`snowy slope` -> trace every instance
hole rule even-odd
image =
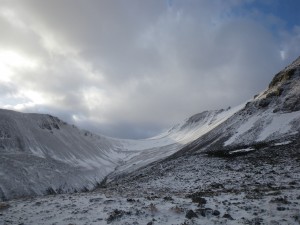
[[[175,157],[185,154],[206,152],[210,153],[223,151],[227,152],[251,148],[258,149],[267,145],[273,145],[277,143],[292,141],[300,137],[300,57],[293,63],[277,74],[275,76],[267,89],[246,103],[245,106],[214,129],[202,135],[197,139],[186,146],[177,153]]]
[[[155,161],[160,160],[169,156],[178,151],[193,141],[217,127],[245,106],[243,104],[234,108],[226,110],[219,110],[207,111],[197,114],[174,126],[166,132],[152,138],[141,140],[122,140],[123,148],[134,152],[136,153],[132,155],[121,164],[116,169],[108,178],[112,179],[125,173],[128,173]]]
[[[246,107],[240,112],[238,117],[234,120],[240,119],[243,123],[237,123],[235,131],[229,139],[225,142],[225,146],[229,145],[246,144],[279,140],[289,138],[298,134],[300,130],[300,58],[299,58],[293,62],[293,63],[277,74],[275,76],[266,90],[257,96],[251,101],[247,103]]]
[[[97,136],[89,132],[80,130],[73,126],[67,124],[54,117],[48,115],[30,114],[26,114],[5,110],[0,110],[0,156],[1,160],[0,171],[0,197],[4,197],[8,198],[22,195],[41,194],[52,191],[79,190],[86,188],[90,189],[98,182],[99,182],[109,173],[113,171],[121,157],[125,157],[121,154],[116,154],[119,146],[115,141],[113,146],[109,138]]]
[[[97,185],[109,174],[113,172],[112,177],[135,170],[150,163],[168,156],[179,150],[185,145],[217,126],[241,108],[237,107],[229,110],[209,111],[198,114],[175,126],[167,132],[153,138],[141,140],[121,140],[97,135],[77,128],[49,115],[33,114],[27,114],[6,110],[0,110],[0,198],[11,198],[26,195],[43,194],[57,192],[70,192],[91,189]]]

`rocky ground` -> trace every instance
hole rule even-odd
[[[201,154],[186,156],[170,160],[166,160],[152,164],[126,176],[120,177],[91,192],[85,193],[54,195],[49,196],[19,199],[0,203],[0,224],[84,224],[205,224],[300,224],[300,149],[298,145],[282,143],[257,151],[253,151],[248,154],[234,157],[213,157]]]

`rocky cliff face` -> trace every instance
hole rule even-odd
[[[285,113],[292,112],[300,110],[300,57],[293,62],[293,63],[277,74],[275,76],[269,85],[268,89],[260,95],[255,98],[257,106],[263,108],[267,107],[272,108],[274,113],[278,112],[281,113]]]

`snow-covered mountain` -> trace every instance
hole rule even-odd
[[[300,56],[297,60],[276,75],[271,82],[268,88],[257,96],[250,102],[246,104],[246,106],[238,115],[243,117],[244,122],[240,124],[235,132],[225,143],[225,145],[229,145],[246,144],[271,141],[276,141],[282,139],[290,139],[300,131]]]
[[[112,172],[117,164],[119,159],[124,157],[126,152],[116,154],[119,146],[115,141],[113,146],[109,138],[97,136],[87,131],[82,131],[73,126],[67,124],[55,117],[48,115],[18,113],[13,111],[4,110],[0,110],[0,156],[1,160],[0,169],[0,198],[8,198],[26,195],[50,193],[54,191],[68,191],[80,190],[84,188],[92,188],[96,182],[100,182],[108,173]]]
[[[125,173],[131,172],[154,161],[164,158],[178,151],[185,145],[222,123],[237,111],[239,107],[234,109],[205,112],[198,114],[175,126],[165,133],[149,139],[139,140],[121,140],[98,135],[77,128],[49,115],[20,113],[8,110],[0,110],[0,198],[5,199],[16,197],[31,195],[89,190],[100,184],[107,175],[111,174],[110,179]]]
[[[257,95],[250,101],[246,102],[244,106],[232,116],[214,129],[202,135],[196,140],[187,145],[181,150],[175,154],[175,157],[183,154],[196,153],[222,154],[229,155],[235,153],[241,154],[241,153],[259,149],[268,146],[289,143],[299,139],[300,129],[300,56],[290,65],[275,75],[273,79],[266,90]]]
[[[238,153],[249,152],[266,145],[279,145],[293,142],[299,136],[300,126],[300,58],[298,59],[275,76],[267,89],[250,101],[233,108],[222,110],[206,111],[195,115],[175,126],[166,132],[152,138],[141,140],[126,140],[116,139],[94,134],[77,128],[49,115],[33,114],[27,114],[6,110],[0,110],[0,198],[5,199],[29,195],[40,195],[50,193],[80,191],[95,188],[106,176],[110,181],[135,171],[149,164],[169,157],[174,158],[189,154],[202,153],[230,155]]]

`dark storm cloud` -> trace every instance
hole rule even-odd
[[[296,23],[291,30],[284,29],[282,19],[277,15],[264,14],[260,9],[253,8],[249,11],[244,7],[256,1],[222,0],[208,1],[148,1],[132,0],[128,1],[94,0],[85,1],[73,0],[63,0],[41,1],[37,0],[17,1],[1,1],[0,8],[0,24],[3,34],[0,38],[0,57],[11,55],[0,67],[0,72],[5,72],[5,77],[0,80],[1,96],[8,96],[10,86],[14,86],[14,95],[2,99],[0,106],[20,110],[50,113],[61,117],[69,122],[114,136],[125,137],[143,137],[151,135],[193,114],[204,110],[222,108],[235,105],[247,100],[267,86],[274,73],[299,54],[299,27]],[[18,65],[12,62],[18,60]]]

